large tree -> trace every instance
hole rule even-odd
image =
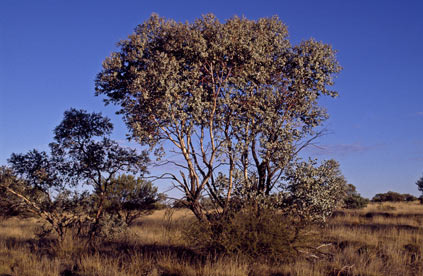
[[[136,27],[135,32],[119,43],[120,50],[106,59],[96,81],[96,95],[105,95],[105,102],[118,105],[133,138],[142,144],[150,146],[161,159],[161,164],[172,164],[179,169],[179,173],[169,172],[161,176],[170,178],[184,194],[188,206],[200,220],[207,219],[199,200],[205,192],[224,211],[230,205],[236,184],[249,189],[250,195],[269,196],[277,188],[283,189],[287,183],[287,170],[296,166],[298,152],[319,134],[319,127],[327,117],[325,110],[317,104],[320,96],[336,97],[337,93],[328,88],[333,82],[333,76],[341,70],[331,46],[311,39],[291,46],[286,26],[276,17],[262,18],[255,21],[242,18],[234,17],[222,23],[210,13],[192,23],[180,23],[153,15],[144,23]]]

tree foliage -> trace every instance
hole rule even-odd
[[[311,39],[291,46],[286,27],[277,17],[261,18],[256,21],[234,17],[222,23],[213,15],[209,14],[191,23],[180,23],[153,15],[144,23],[136,27],[135,32],[119,43],[120,51],[114,53],[104,61],[102,71],[98,74],[96,82],[96,94],[105,96],[105,102],[118,105],[133,138],[154,150],[161,164],[172,164],[180,173],[169,172],[161,176],[171,179],[184,194],[187,205],[200,220],[207,220],[200,199],[206,194],[212,199],[218,210],[226,210],[233,205],[235,185],[239,185],[256,197],[272,198],[276,188],[286,193],[299,191],[302,176],[309,180],[306,185],[328,187],[328,191],[319,194],[331,193],[331,185],[339,185],[319,179],[319,170],[326,171],[336,167],[330,162],[317,167],[315,162],[297,163],[297,153],[319,135],[319,127],[327,117],[325,110],[317,104],[321,96],[335,97],[337,93],[327,87],[333,84],[333,76],[340,71],[334,50],[328,45]],[[172,158],[174,152],[179,153],[179,158]],[[293,167],[299,169],[297,174],[292,172]],[[326,207],[320,206],[321,210],[325,213]],[[318,182],[311,185],[311,179]]]

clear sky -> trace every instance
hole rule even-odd
[[[222,21],[234,15],[245,16],[251,20],[276,15],[288,26],[291,41],[295,44],[304,39],[312,38],[331,44],[338,52],[338,60],[344,69],[336,80],[336,87],[340,95],[337,99],[325,99],[321,101],[331,116],[326,125],[331,133],[319,140],[319,148],[310,148],[306,153],[321,159],[333,158],[339,161],[343,172],[349,182],[355,185],[360,193],[367,197],[390,190],[419,195],[415,183],[423,173],[423,1],[379,1],[373,0],[335,1],[272,1],[266,0],[258,1],[242,0],[187,1],[73,0],[0,0],[0,165],[5,163],[11,153],[23,153],[34,148],[46,150],[53,137],[52,130],[62,121],[64,110],[74,107],[103,113],[110,117],[115,125],[114,139],[124,140],[127,131],[120,118],[114,115],[114,107],[104,107],[101,99],[94,96],[94,80],[104,58],[117,49],[116,42],[127,37],[137,25],[143,22],[154,12],[177,21],[191,21],[207,13],[213,13]]]

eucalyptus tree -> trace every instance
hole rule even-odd
[[[147,145],[158,155],[158,164],[173,164],[180,172],[168,172],[160,177],[172,179],[176,187],[184,193],[187,205],[200,220],[207,219],[199,200],[205,192],[219,206],[219,210],[226,210],[232,201],[235,185],[247,188],[255,195],[270,197],[275,189],[285,189],[287,182],[286,171],[296,165],[298,152],[319,135],[319,128],[327,117],[325,110],[317,104],[321,96],[335,97],[338,93],[329,88],[333,83],[333,77],[341,70],[331,46],[311,39],[291,46],[286,26],[276,17],[254,20],[234,17],[222,23],[211,13],[191,23],[180,23],[153,15],[145,22],[137,26],[134,33],[117,45],[121,48],[103,61],[103,68],[96,78],[96,95],[104,96],[105,104],[117,104],[133,138],[143,145]]]

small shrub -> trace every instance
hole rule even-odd
[[[309,242],[304,230],[291,219],[277,211],[268,209],[260,210],[259,215],[254,208],[247,207],[241,211],[220,215],[210,216],[208,222],[197,222],[191,225],[186,234],[190,242],[207,254],[211,254],[235,256],[245,258],[250,261],[285,262],[293,260],[297,255],[297,249]]]
[[[409,194],[404,194],[405,200],[405,201],[410,202],[418,200],[418,198],[413,195]]]

